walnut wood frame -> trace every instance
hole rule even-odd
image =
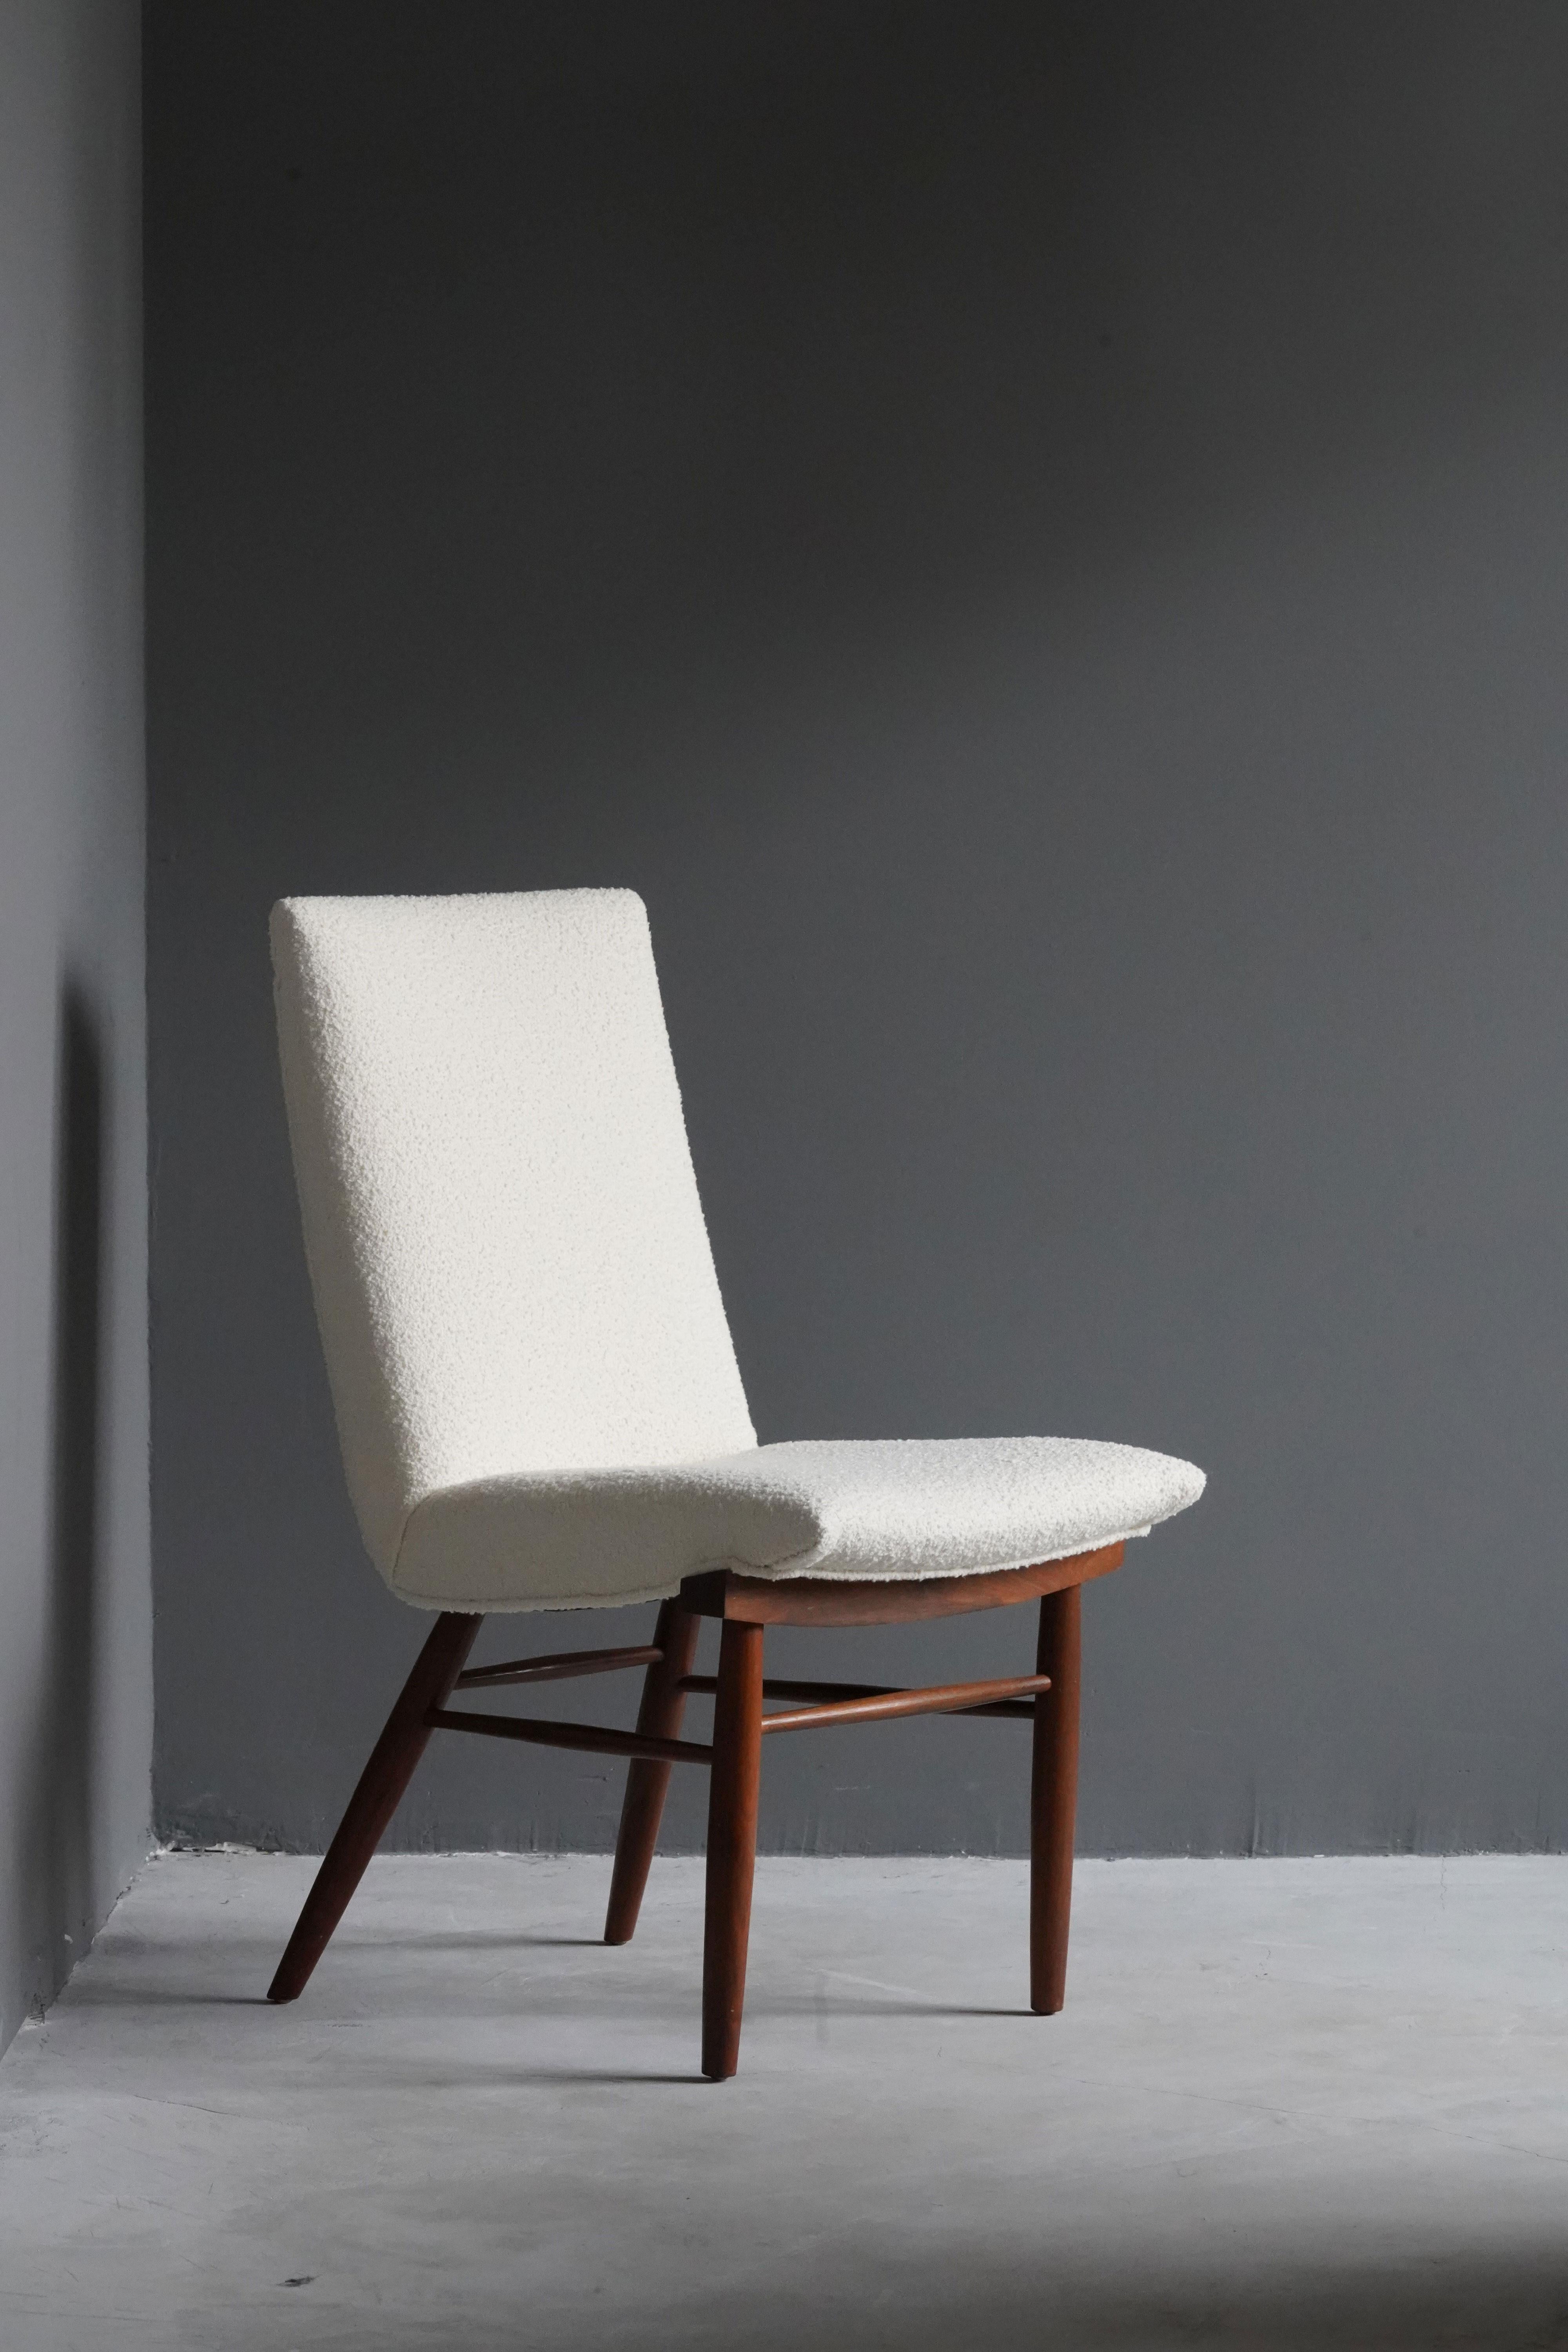
[[[1036,2012],[1053,2014],[1064,2006],[1077,1796],[1081,1586],[1121,1566],[1121,1542],[1058,1561],[969,1576],[889,1580],[755,1578],[723,1570],[691,1577],[660,1607],[652,1644],[556,1654],[465,1669],[483,1616],[448,1612],[437,1618],[349,1802],[268,1990],[274,2003],[299,1997],[331,1937],[436,1728],[626,1757],[630,1763],[612,1875],[605,1941],[620,1945],[633,1935],[653,1856],[671,1767],[684,1761],[710,1767],[703,1976],[702,2072],[715,2081],[733,2075],[738,2065],[755,1853],[761,1751],[765,1734],[933,1713],[969,1714],[1032,1723],[1030,1995]],[[763,1646],[769,1624],[861,1625],[931,1619],[1033,1600],[1041,1601],[1034,1674],[921,1689],[766,1678]],[[588,1675],[642,1665],[647,1673],[635,1731],[448,1707],[453,1693]],[[686,1696],[710,1694],[716,1703],[710,1744],[679,1738]],[[701,1619],[721,1622],[718,1675],[691,1672]],[[787,1710],[763,1713],[765,1698],[798,1701]]]

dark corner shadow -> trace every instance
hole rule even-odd
[[[80,985],[68,974],[61,985],[56,1118],[56,1212],[51,1384],[50,1590],[45,1690],[27,1789],[26,1896],[37,1924],[33,1940],[42,1979],[35,1989],[47,2000],[59,1990],[92,1922],[91,1841],[95,1622],[99,1577],[107,1129],[102,1051],[96,1014]]]

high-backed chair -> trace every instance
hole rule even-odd
[[[1190,1464],[1125,1445],[1044,1437],[914,1443],[756,1443],[737,1368],[698,1197],[641,899],[625,890],[467,897],[290,898],[273,910],[272,942],[284,1086],[307,1253],[349,1488],[370,1556],[395,1594],[437,1617],[332,1840],[269,1991],[275,2002],[299,1995],[336,1927],[434,1729],[476,1733],[629,1758],[605,1939],[624,1943],[634,1930],[673,1764],[710,1769],[701,2067],[721,2080],[738,2063],[763,1739],[822,1726],[943,1711],[1017,1719],[1033,1725],[1031,2000],[1041,2013],[1063,2005],[1076,1801],[1080,1587],[1121,1564],[1125,1541],[1196,1500],[1205,1479]],[[1034,1672],[917,1690],[766,1679],[763,1646],[768,1624],[856,1625],[941,1616],[1039,1598]],[[464,1669],[485,1614],[658,1602],[651,1643]],[[647,1668],[636,1732],[450,1707],[452,1695],[634,1667]],[[679,1737],[689,1692],[716,1696],[711,1744]],[[691,1672],[702,1618],[721,1623],[717,1677]]]

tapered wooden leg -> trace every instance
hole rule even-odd
[[[624,1945],[634,1934],[654,1853],[672,1766],[639,1759],[629,1765],[614,1864],[605,1932],[606,1944]],[[700,1621],[669,1599],[660,1606],[654,1637],[663,1657],[647,1669],[637,1725],[637,1732],[668,1739],[679,1736],[686,1701],[679,1681],[691,1671]]]
[[[1064,2007],[1072,1885],[1079,1745],[1081,1587],[1074,1586],[1041,1598],[1037,1672],[1051,1677],[1051,1689],[1037,1697],[1032,1738],[1030,1966],[1032,2009],[1051,2015]]]
[[[756,1840],[763,1709],[763,1627],[726,1620],[722,1628],[715,1710],[708,1835],[703,1990],[702,2073],[711,2080],[724,2080],[736,2073],[742,2023]]]
[[[484,1620],[479,1615],[443,1612],[426,1641],[370,1758],[316,1877],[267,1996],[275,2004],[291,2000],[302,1991],[347,1906],[431,1737],[425,1717],[429,1709],[446,1705]]]

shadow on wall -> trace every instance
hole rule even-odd
[[[92,1769],[96,1716],[95,1623],[100,1560],[101,1382],[105,1256],[105,1171],[108,1139],[103,1057],[98,1018],[80,985],[68,974],[62,985],[57,1100],[57,1189],[52,1398],[52,1476],[49,1544],[51,1595],[43,1704],[40,1708],[30,1792],[31,1853],[24,1883],[35,1890],[34,1998],[46,2003],[56,1995],[93,1932]]]

